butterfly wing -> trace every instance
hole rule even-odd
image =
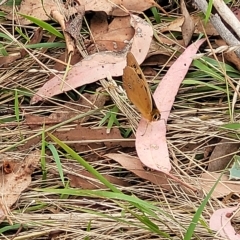
[[[142,116],[150,121],[157,120],[160,118],[160,113],[156,106],[148,85],[144,75],[141,69],[134,56],[131,52],[127,52],[127,65],[124,70],[123,77],[123,87],[124,87],[131,102],[135,105],[142,115]]]
[[[142,115],[142,116],[150,121],[152,120],[151,111],[152,113],[152,100],[149,90],[144,84],[142,80],[143,79],[140,79],[134,68],[127,66],[124,68],[123,79],[123,86],[126,91],[128,97],[131,102],[135,105],[138,110]]]

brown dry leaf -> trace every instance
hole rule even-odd
[[[184,17],[184,21],[181,27],[182,31],[183,41],[184,39],[184,45],[187,47],[191,39],[195,29],[195,25],[192,18],[191,17],[186,7],[184,0],[181,0],[180,7],[181,5],[181,10]]]
[[[165,54],[170,54],[171,56],[171,51],[162,45],[163,44],[171,46],[171,50],[176,50],[183,49],[182,51],[185,49],[181,47],[183,44],[184,43],[183,40],[179,40],[173,39],[163,36],[158,36],[159,41],[157,41],[154,39],[152,40],[150,48],[149,53],[151,53],[155,51],[160,51],[164,53]],[[159,43],[159,42],[162,43],[162,44],[160,44]]]
[[[75,45],[75,41],[72,37],[66,30],[65,16],[59,11],[55,10],[53,10],[52,12],[51,10],[51,15],[60,25],[63,32],[66,44],[66,49],[67,47],[68,54],[73,54],[76,46]]]
[[[90,173],[84,170],[77,170],[77,172],[76,169],[73,170],[74,174],[68,174],[67,177],[69,178],[70,182],[70,186],[73,187],[77,188],[93,190],[94,189],[105,188],[105,186],[103,184],[96,180],[96,178]],[[116,177],[105,174],[102,174],[108,181],[119,186],[123,186],[126,187],[131,185],[127,182]]]
[[[178,18],[170,23],[169,25],[160,29],[160,30],[162,33],[168,31],[174,31],[181,32],[181,26],[182,26],[184,21],[184,17],[180,17],[182,18]],[[204,25],[203,21],[200,16],[191,16],[191,17],[193,20],[195,26],[195,30],[194,33],[202,33],[204,32],[202,28]],[[216,36],[218,36],[219,35],[215,28],[214,28],[210,22],[209,21],[206,25],[205,30],[207,35]]]
[[[61,54],[59,58],[57,58],[61,61],[56,61],[56,63],[54,65],[53,69],[60,71],[64,71],[66,67],[67,64],[67,61],[66,60],[68,56],[66,50],[65,52]],[[78,51],[74,53],[75,54],[71,56],[71,60],[70,64],[73,65],[79,62],[82,58],[81,54]],[[52,75],[48,78],[50,79],[55,76]],[[66,64],[63,64],[65,62]],[[62,61],[63,63],[61,63]]]
[[[62,130],[54,132],[54,135],[62,141],[71,141],[67,143],[69,147],[76,149],[75,150],[80,152],[87,151],[91,149],[95,150],[94,149],[105,146],[109,148],[118,146],[125,147],[135,147],[135,140],[134,136],[131,136],[127,139],[123,138],[120,133],[118,129],[112,128],[110,133],[106,133],[106,129],[93,129],[82,127],[78,124],[75,128],[68,130]],[[36,145],[41,141],[41,137],[38,136],[29,140],[29,141],[22,146],[17,147],[20,150],[24,150]]]
[[[238,181],[230,181],[228,175],[224,174],[218,184],[214,190],[213,194],[211,196],[216,198],[220,198],[232,193],[240,194],[240,182]],[[198,182],[202,189],[207,193],[211,190],[214,185],[221,174],[212,172],[213,173],[208,172],[210,173],[202,173],[201,177]]]
[[[22,0],[20,5],[19,12],[20,13],[26,15],[32,16],[39,19],[43,21],[50,20],[50,15],[52,11],[57,10],[64,10],[65,6],[65,5],[59,2],[59,8],[57,4],[56,6],[56,1],[54,0],[43,1],[43,6],[41,0],[34,1],[30,0]],[[14,16],[14,18],[19,20],[20,24],[25,25],[29,24],[32,22],[20,16]],[[74,8],[76,7],[71,7],[69,6],[68,12],[70,15],[75,13],[78,11]],[[11,6],[11,10],[7,11],[10,13],[7,15],[7,19],[13,20],[13,15],[12,8]],[[0,7],[3,8],[3,6]]]
[[[43,34],[43,29],[41,27],[37,27],[39,28],[34,29],[34,34],[33,36],[30,40],[29,44],[35,44],[41,42]],[[20,54],[21,52],[21,57],[23,58],[28,54],[25,49],[21,49]]]
[[[17,60],[18,59],[23,58],[28,54],[25,49],[21,49],[20,52],[10,54],[7,56],[0,57],[0,66],[2,65],[6,66],[10,63],[11,63]],[[34,34],[32,38],[31,38],[29,43],[27,44],[35,44],[40,42],[42,38],[43,34],[43,29],[39,27],[34,30]]]
[[[146,171],[143,167],[142,163],[141,162],[138,158],[123,154],[122,154],[108,153],[110,154],[106,154],[105,156],[116,161],[122,166],[126,169],[132,172],[141,178],[145,179],[157,185],[162,187],[167,190],[171,190],[172,189],[169,183],[168,182],[168,178],[164,173],[157,171]]]
[[[108,17],[106,13],[104,12],[96,12],[92,18],[90,22],[90,28],[93,36],[104,34],[108,31],[108,21],[107,17]]]
[[[182,53],[184,50],[183,46],[182,48],[181,46],[185,45],[184,44],[183,40],[177,41],[172,40],[165,37],[159,37],[159,41],[163,44],[159,44],[160,43],[155,41],[157,40],[152,39],[149,51],[145,60],[142,65],[143,66],[154,65],[158,65],[162,66],[163,65],[168,66],[170,67],[173,63],[175,60],[175,58],[173,58],[172,57],[173,51],[178,51],[176,52]],[[170,51],[170,49],[163,46],[164,45],[169,45],[171,49]],[[173,60],[169,61],[169,58],[172,58],[172,59]],[[167,61],[167,65],[165,65],[166,63]]]
[[[213,172],[225,169],[226,167],[232,159],[238,150],[240,146],[240,143],[235,142],[231,142],[231,141],[226,139],[222,139],[217,145],[214,149],[209,159],[208,171],[211,172]]]
[[[64,131],[58,131],[53,134],[62,141],[67,141],[76,142],[72,144],[70,143],[69,142],[69,146],[73,146],[77,151],[82,151],[86,150],[93,149],[105,146],[109,148],[112,147],[116,146],[127,147],[134,147],[135,145],[135,139],[132,135],[129,139],[124,139],[121,135],[119,129],[113,128],[112,128],[110,133],[106,133],[106,129],[105,128],[97,129],[92,129],[84,127],[77,125],[76,128],[70,130]]]
[[[21,162],[11,159],[10,158],[6,159],[7,163],[3,169],[0,173],[0,190],[1,194],[0,203],[0,222],[8,215],[9,209],[16,201],[23,190],[27,188],[31,182],[31,175],[34,170],[37,166],[39,162],[41,153],[39,149],[32,152]]]
[[[42,86],[33,97],[31,101],[31,104],[37,103],[39,101],[52,96],[56,95],[60,93],[65,92],[80,86],[91,83],[104,78],[110,75],[113,76],[121,76],[123,73],[123,69],[126,65],[126,57],[124,53],[117,54],[112,52],[107,51],[94,54],[87,57],[77,64],[73,66],[69,72],[64,83],[61,79],[63,75],[58,75],[51,79]],[[153,34],[152,26],[138,16],[131,14],[131,19],[130,21],[131,25],[135,30],[135,34],[132,40],[132,44],[131,51],[137,59],[139,64],[143,62],[148,52],[151,42]]]
[[[46,239],[52,240],[63,239],[67,237],[65,237],[66,235],[66,231],[62,230],[52,230],[54,231],[50,231],[48,235],[48,238]]]
[[[97,0],[99,1],[91,0],[77,0],[83,6],[85,6],[85,11],[92,11],[96,12],[103,11],[109,15],[118,16],[125,16],[129,14],[128,12],[121,10],[120,5],[124,6],[127,10],[132,11],[141,12],[155,6],[156,7],[166,14],[168,13],[153,0],[141,0],[143,1],[133,0],[130,1],[126,0],[114,0],[110,1],[106,0]],[[26,15],[29,15],[44,21],[49,20],[50,13],[55,10],[59,11],[65,7],[61,2],[58,8],[55,1],[53,0],[44,1],[44,10],[42,6],[42,1],[38,0],[37,1],[27,0],[22,0],[19,12]],[[28,20],[18,16],[19,21],[20,19],[20,24],[24,25],[32,23]],[[7,18],[12,20],[13,18],[12,8],[6,8],[9,12]],[[76,13],[76,9],[73,8],[68,11],[72,14]],[[0,9],[5,9],[2,5]]]
[[[74,17],[72,17],[65,23],[66,25],[65,31],[70,34],[72,38],[76,41],[78,41],[80,37],[80,31],[82,27],[82,24],[83,18],[85,14],[85,7],[83,6],[78,5],[76,6],[75,6],[77,13]]]
[[[237,55],[236,55],[234,51],[229,51],[231,52],[224,52],[223,54],[226,60],[234,64],[236,68],[240,71],[240,60]],[[222,46],[227,46],[228,44],[223,40],[215,40],[215,42],[219,47]]]
[[[14,53],[7,56],[0,57],[0,66],[6,66],[11,63],[15,61],[16,61],[16,60],[21,58],[21,56],[20,52],[18,53]]]
[[[164,11],[158,4],[156,4],[154,0],[140,0],[142,1],[134,0],[130,0],[132,1],[126,0],[110,0],[112,1],[104,0],[97,0],[99,1],[91,0],[80,0],[81,4],[85,4],[85,10],[88,11],[95,11],[93,12],[103,11],[107,13],[107,15],[120,16],[125,16],[129,14],[119,8],[119,4],[120,5],[124,6],[127,10],[131,11],[141,12],[146,10],[154,6],[155,6],[160,9]]]
[[[143,70],[144,75],[147,76],[152,76],[153,77],[157,75],[157,71],[151,67],[145,67]]]
[[[67,120],[76,116],[82,112],[85,112],[94,107],[101,108],[105,105],[106,101],[110,98],[108,96],[101,94],[97,89],[96,94],[83,93],[81,98],[77,101],[72,101],[66,102],[62,109],[58,110],[57,110],[51,114],[47,117],[44,117],[32,114],[27,114],[25,117],[26,121],[24,122],[32,129],[36,129],[37,126],[45,124],[53,124],[62,122]],[[80,123],[87,122],[90,117],[91,116],[87,116],[83,118],[76,121],[74,122]]]
[[[169,60],[169,56],[161,53],[159,55],[158,52],[155,52],[155,54],[150,56],[151,57],[145,58],[147,59],[143,62],[142,66],[164,66],[162,65],[169,67],[174,63],[175,59],[174,59],[170,61],[167,60]]]
[[[100,13],[96,13],[95,17],[92,19],[91,24],[91,29],[94,40],[99,51],[122,51],[127,45],[129,41],[133,38],[134,34],[134,29],[131,27],[130,22],[130,16],[122,17],[115,17],[112,22],[108,25],[106,25],[107,23],[106,19],[104,19],[104,15],[101,11]],[[99,27],[103,22],[103,27],[99,29]],[[100,17],[97,16],[100,15]]]
[[[37,1],[27,0],[22,0],[21,3],[20,7],[19,12],[26,15],[32,16],[39,19],[43,21],[49,20],[50,13],[52,10],[56,10],[56,4],[54,0],[43,1],[44,5],[42,6],[42,1],[38,0]],[[22,17],[20,17],[18,16],[20,23],[20,24],[24,25],[32,23],[30,21]],[[47,12],[48,16],[46,15]]]

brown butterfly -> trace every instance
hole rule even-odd
[[[159,111],[156,106],[155,102],[150,91],[148,84],[143,73],[134,56],[131,52],[127,52],[127,66],[124,68],[123,73],[123,86],[126,91],[127,95],[129,99],[136,107],[142,115],[143,117],[149,121],[155,121],[159,120],[161,115]]]

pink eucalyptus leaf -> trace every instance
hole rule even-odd
[[[109,52],[100,52],[89,56],[85,58],[80,62],[74,65],[68,74],[64,82],[62,81],[63,75],[59,74],[51,79],[42,86],[33,97],[31,101],[31,105],[46,98],[48,98],[56,95],[76,88],[86,84],[92,83],[100,79],[106,78],[109,74],[112,76],[121,76],[123,73],[123,69],[126,65],[126,53],[116,53],[107,51]],[[130,21],[131,25],[135,30],[135,34],[132,41],[131,51],[138,60],[138,63],[141,64],[144,60],[148,52],[152,40],[153,32],[152,26],[138,16],[131,14],[131,19]]]
[[[161,119],[158,121],[148,122],[144,119],[141,119],[136,132],[136,149],[138,156],[142,162],[142,163],[151,168],[162,172],[169,173],[171,169],[171,165],[167,146],[166,135],[166,125],[169,114],[172,107],[179,88],[192,62],[192,58],[196,53],[198,49],[205,40],[206,39],[202,39],[190,45],[181,55],[170,68],[167,73],[161,81],[156,90],[153,96],[157,106],[161,113]]]
[[[240,240],[240,235],[236,233],[236,232],[231,224],[230,218],[233,212],[238,209],[239,206],[236,207],[220,209],[216,210],[212,215],[210,219],[210,229],[211,229],[218,232],[224,239],[239,240]]]

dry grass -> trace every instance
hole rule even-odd
[[[31,185],[19,198],[8,217],[13,223],[20,223],[23,228],[19,234],[14,231],[1,235],[1,239],[96,239],[167,239],[152,232],[132,214],[125,210],[131,207],[127,202],[111,200],[106,198],[79,197],[75,196],[63,197],[58,194],[47,193],[36,191],[42,188],[63,188],[62,183],[59,177],[58,170],[55,162],[49,153],[47,161],[47,180],[42,180],[42,173],[40,168],[34,172]],[[217,90],[207,88],[203,85],[187,85],[183,84],[175,101],[167,127],[168,127],[167,139],[173,166],[179,177],[185,181],[195,183],[198,187],[198,178],[202,172],[206,171],[208,163],[208,157],[204,158],[205,149],[211,145],[211,141],[216,138],[222,138],[237,142],[228,131],[219,130],[219,126],[224,123],[228,123],[230,118],[228,113],[229,107],[226,94]],[[70,101],[64,97],[57,101],[54,97],[51,101],[34,106],[29,105],[29,97],[19,94],[20,109],[22,121],[14,126],[9,123],[16,123],[16,118],[14,110],[14,89],[26,89],[31,95],[47,81],[53,67],[54,61],[43,56],[35,49],[30,56],[16,61],[6,67],[1,67],[0,84],[1,89],[0,100],[0,119],[2,123],[0,131],[1,142],[0,151],[2,152],[8,149],[8,155],[20,161],[34,148],[41,148],[41,141],[27,149],[21,151],[17,148],[11,149],[12,145],[24,145],[23,140],[41,131],[41,129],[32,131],[24,122],[24,117],[28,114],[47,115],[65,107],[64,103]],[[166,191],[162,188],[139,178],[103,156],[107,152],[126,151],[118,146],[111,150],[105,146],[78,153],[102,174],[113,175],[129,183],[128,187],[116,186],[122,191],[130,195],[134,195],[143,200],[150,201],[159,207],[158,218],[151,219],[159,228],[163,232],[170,234],[173,239],[183,239],[184,234],[190,223],[196,210],[200,205],[205,195],[200,196],[187,192],[175,182],[171,182],[172,192]],[[69,173],[82,176],[76,171],[83,169],[77,162],[64,154],[60,155],[63,170],[65,177]],[[202,219],[206,224],[214,209],[223,208],[223,203],[216,199],[210,199],[203,212]],[[204,225],[198,224],[195,231],[196,236],[192,239],[212,239],[212,234]],[[104,112],[97,111],[84,126],[95,127],[104,116]],[[77,123],[69,123],[56,129],[57,132],[63,129],[73,129]],[[59,49],[55,52],[51,51],[51,57],[59,58],[60,53]],[[126,118],[120,113],[124,129],[128,124]],[[208,81],[219,86],[219,82],[212,78]],[[237,112],[234,117],[235,121],[239,121],[239,115]],[[154,80],[159,81],[164,73],[163,72]],[[37,63],[36,58],[42,62],[41,66]],[[233,94],[233,90],[229,88],[229,95]],[[58,238],[52,238],[55,231]],[[0,27],[10,29],[7,25]],[[12,48],[18,46],[13,42]],[[136,122],[130,124],[136,127]],[[47,72],[41,73],[44,68]],[[59,230],[63,233],[58,236]],[[133,209],[136,214],[141,214]],[[217,146],[216,142],[211,146]],[[24,228],[25,223],[28,227]]]

